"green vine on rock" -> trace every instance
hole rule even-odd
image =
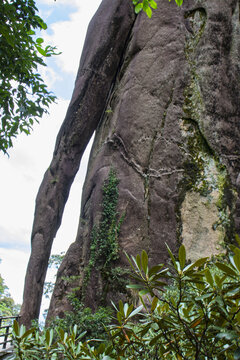
[[[110,265],[119,258],[118,252],[119,248],[118,243],[118,237],[121,225],[124,218],[124,213],[119,217],[117,206],[119,194],[118,189],[119,179],[117,178],[115,170],[111,168],[109,172],[108,179],[104,182],[102,190],[103,194],[102,209],[101,217],[98,226],[95,225],[92,230],[91,237],[90,257],[88,265],[85,272],[84,285],[85,289],[89,280],[92,268],[95,267],[101,272],[102,278],[104,278],[106,283],[107,280],[105,275],[109,273]]]

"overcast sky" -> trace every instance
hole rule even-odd
[[[43,69],[42,73],[45,81],[58,98],[57,103],[50,107],[50,114],[42,119],[39,125],[34,125],[34,131],[30,136],[22,135],[14,142],[14,147],[9,151],[10,157],[0,154],[0,167],[1,171],[0,184],[0,255],[1,261],[0,272],[16,303],[21,303],[26,268],[30,252],[30,239],[36,195],[45,171],[49,165],[51,159],[57,133],[62,122],[71,96],[88,23],[100,4],[101,0],[37,0],[36,3],[42,17],[48,25],[47,34],[42,34],[47,44],[55,45],[62,54],[48,61],[48,67]],[[54,242],[53,254],[59,253],[67,250],[70,243],[74,241],[77,229],[80,206],[81,189],[87,164],[87,153],[83,159],[82,165],[73,185],[65,211],[62,225]]]

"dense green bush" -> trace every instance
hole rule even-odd
[[[121,360],[125,359],[132,360],[162,359],[173,360],[240,360],[240,249],[235,246],[230,246],[228,260],[225,256],[217,257],[214,261],[207,258],[200,259],[193,263],[186,264],[186,254],[185,249],[182,244],[179,250],[178,257],[174,256],[169,248],[170,264],[168,268],[161,264],[150,268],[147,253],[144,251],[135,257],[128,257],[133,273],[134,284],[128,285],[131,290],[138,292],[141,305],[136,308],[132,305],[119,301],[118,309],[114,304],[116,312],[116,321],[107,328],[108,340],[84,340],[85,333],[79,335],[75,325],[69,334],[60,328],[56,329],[59,338],[53,343],[53,330],[46,330],[41,333],[34,329],[26,331],[15,323],[14,336],[14,341],[16,352],[15,359],[31,360],[36,358],[43,359],[84,359],[109,360],[114,359]],[[88,316],[86,311],[86,320],[75,319],[81,323],[87,321]]]
[[[139,295],[144,311],[137,327],[127,315],[131,313],[126,304],[120,306],[118,313],[118,319],[122,329],[114,327],[111,335],[114,339],[118,354],[122,354],[123,358],[134,359],[188,359],[203,360],[240,359],[240,294],[239,290],[240,282],[240,249],[231,245],[232,253],[228,262],[223,256],[212,262],[205,258],[200,259],[195,262],[186,265],[186,254],[183,244],[179,250],[178,261],[168,247],[172,265],[168,269],[160,265],[149,268],[147,254],[143,251],[141,255],[128,259],[134,272],[135,284],[129,286],[130,288],[140,290]]]
[[[106,307],[99,307],[97,311],[93,312],[90,308],[84,306],[77,298],[73,298],[71,302],[74,310],[66,313],[64,318],[56,318],[52,323],[50,328],[61,329],[67,333],[71,327],[72,329],[76,323],[78,328],[77,335],[79,335],[84,332],[85,334],[83,339],[107,339],[107,334],[104,328],[109,325],[111,321],[113,313],[113,309]]]

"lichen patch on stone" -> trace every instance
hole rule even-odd
[[[205,257],[221,253],[224,250],[220,244],[223,242],[225,234],[224,228],[220,227],[214,229],[214,225],[219,221],[219,211],[217,206],[218,198],[218,192],[214,190],[211,194],[211,198],[204,196],[197,192],[191,191],[187,193],[183,202],[181,210],[183,243],[189,258],[193,261],[197,260],[200,257]]]

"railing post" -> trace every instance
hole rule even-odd
[[[3,349],[6,349],[6,347],[8,340],[9,331],[10,325],[6,327],[6,330],[4,338]]]
[[[16,318],[16,321],[18,321],[20,317],[19,315],[15,316],[7,316],[9,317],[0,316],[0,332],[2,329],[2,333],[0,333],[0,338],[3,337],[4,338],[2,342],[1,339],[0,340],[0,350],[5,350],[7,347],[7,343],[12,343],[12,340],[8,338],[12,335],[12,332],[9,330],[11,329],[13,325],[13,322]],[[5,326],[5,321],[8,321],[6,325]],[[5,328],[5,332],[4,334],[4,330]]]

